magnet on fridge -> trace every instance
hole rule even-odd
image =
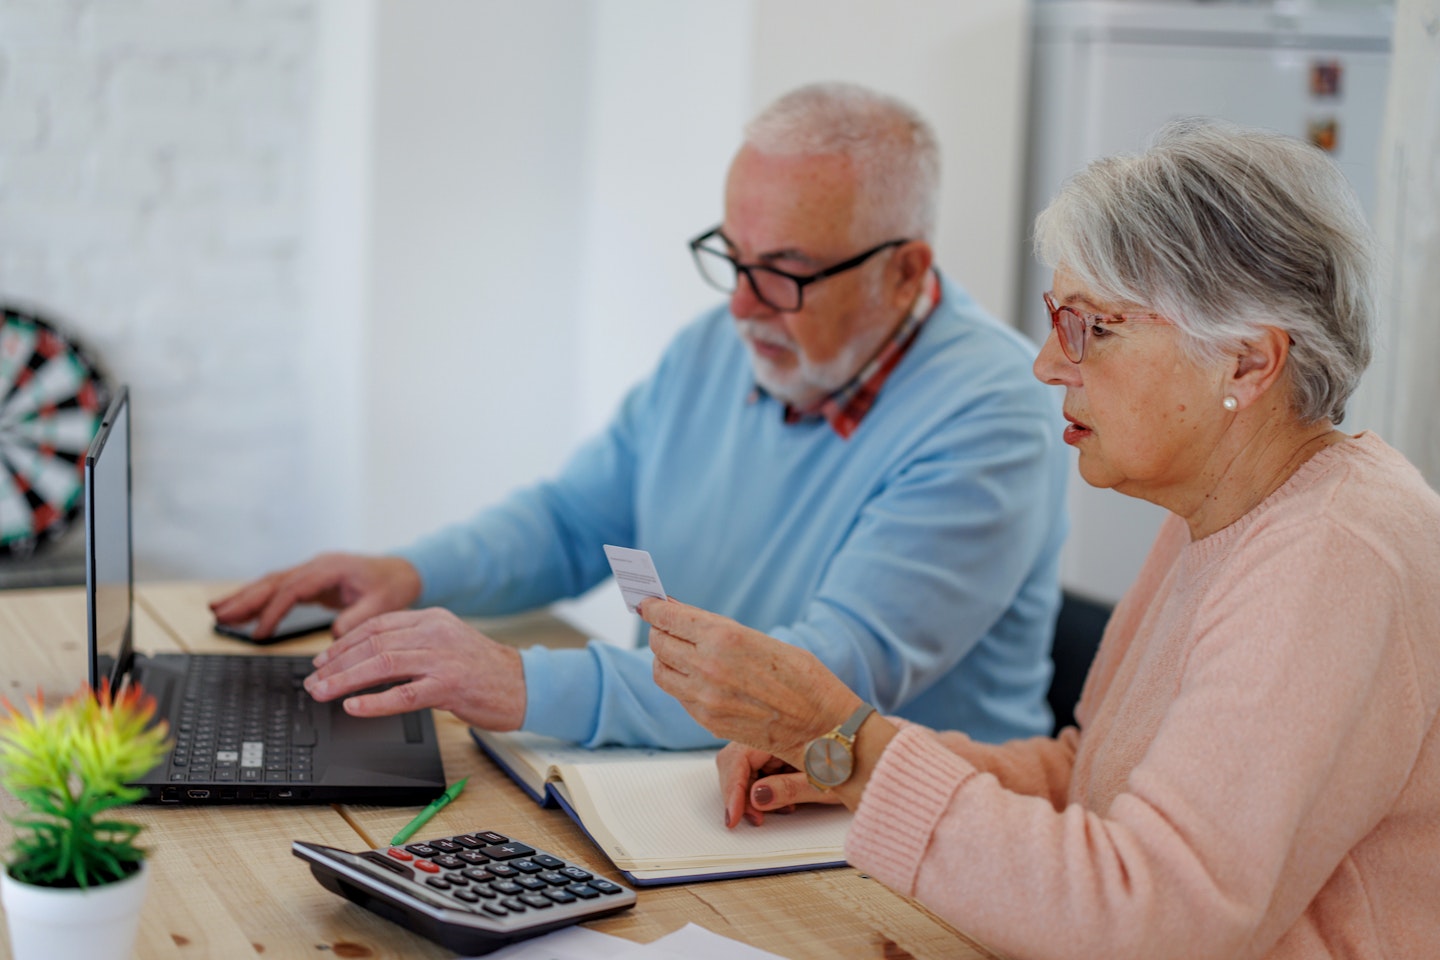
[[[1338,98],[1341,93],[1342,65],[1339,60],[1312,61],[1310,72],[1310,92],[1313,97],[1322,98]]]
[[[1338,147],[1338,121],[1333,117],[1311,119],[1307,125],[1307,139],[1319,148],[1328,152],[1335,152]]]

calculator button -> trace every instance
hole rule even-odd
[[[591,899],[599,897],[600,893],[587,884],[579,883],[568,885],[565,889],[577,897],[584,899]]]
[[[528,891],[536,892],[546,889],[548,885],[544,881],[534,877],[527,876],[519,878],[514,882]]]
[[[572,880],[582,882],[591,879],[592,874],[578,867],[573,866],[569,866],[557,871]]]
[[[518,875],[518,871],[509,865],[501,864],[490,864],[486,869],[494,876],[502,878],[511,878]]]
[[[517,913],[523,912],[526,908],[526,904],[517,899],[512,898],[501,901],[504,906],[511,911]]]
[[[558,903],[571,903],[576,901],[576,896],[564,890],[554,889],[548,889],[544,891],[544,896]]]
[[[537,874],[538,879],[545,881],[548,884],[555,886],[564,886],[568,884],[570,880],[558,872],[551,870]]]
[[[488,903],[481,905],[485,911],[497,916],[503,917],[508,915],[509,911],[496,904]]]
[[[613,894],[621,892],[622,888],[615,884],[607,880],[600,878],[595,878],[590,881],[590,885],[603,894]]]
[[[565,866],[565,862],[549,854],[538,854],[532,858],[534,862],[539,864],[544,868],[548,870],[557,870]]]
[[[473,850],[462,850],[457,856],[466,863],[475,864],[482,864],[491,862],[489,858]]]
[[[519,859],[511,862],[510,865],[520,872],[528,874],[537,873],[541,871],[543,867],[532,860],[528,859]]]
[[[522,895],[519,899],[529,906],[542,909],[551,907],[553,904],[548,898],[542,895],[534,893],[528,893]]]
[[[400,848],[392,847],[388,851],[389,856],[398,860],[405,861],[410,861],[414,859],[413,855],[407,851]]]
[[[446,874],[446,877],[452,884],[459,886],[465,886],[469,884],[469,879],[462,874],[458,873]]]
[[[507,880],[502,880],[492,883],[490,887],[500,894],[507,896],[512,896],[523,892],[523,888],[513,881]]]
[[[454,895],[456,898],[468,903],[477,903],[480,898],[478,894],[473,891],[466,889],[460,889],[455,891]]]
[[[430,873],[439,873],[440,867],[430,861],[422,859],[417,859],[413,865],[418,869]]]
[[[486,870],[475,867],[470,867],[462,870],[461,873],[465,876],[478,882],[487,882],[494,879],[494,875]]]
[[[497,860],[509,860],[531,856],[535,851],[532,847],[516,842],[506,842],[501,844],[493,844],[482,848],[481,852],[490,857]]]
[[[437,876],[426,878],[426,884],[438,890],[450,890],[452,886],[450,882],[443,878]]]
[[[461,845],[450,839],[436,839],[428,842],[428,845],[446,854],[454,854],[463,849]]]
[[[474,849],[484,845],[482,841],[471,835],[466,834],[453,837],[453,842],[466,849]]]
[[[438,852],[436,849],[425,843],[418,843],[408,845],[404,848],[418,857],[429,858],[435,856]]]
[[[456,856],[449,854],[441,854],[433,857],[433,862],[445,869],[458,870],[463,866],[463,862]]]
[[[502,844],[508,842],[509,838],[494,832],[487,831],[472,835],[487,844]]]

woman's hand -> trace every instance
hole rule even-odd
[[[733,829],[743,818],[755,826],[762,825],[765,812],[788,813],[801,803],[817,803],[836,804],[841,802],[839,797],[819,790],[812,786],[804,774],[770,754],[742,744],[733,742],[720,751],[716,761],[725,808],[725,825]]]
[[[863,702],[810,652],[777,640],[718,615],[671,600],[645,600],[636,611],[652,626],[649,640],[654,656],[654,678],[660,687],[678,699],[694,719],[716,736],[750,745],[799,769],[807,742],[838,726]]]

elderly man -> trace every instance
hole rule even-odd
[[[630,391],[608,429],[580,449],[559,475],[388,557],[327,554],[255,582],[213,605],[220,622],[258,618],[267,632],[294,602],[317,599],[340,609],[336,643],[318,657],[307,687],[318,700],[344,697],[352,715],[376,715],[434,706],[486,730],[525,729],[589,745],[612,743],[682,748],[717,742],[653,683],[650,652],[593,643],[583,650],[511,649],[484,637],[454,614],[498,615],[577,595],[608,576],[604,543],[648,549],[671,594],[808,650],[864,698],[889,712],[996,741],[1048,731],[1048,646],[1058,603],[1058,552],[1063,536],[1064,459],[1053,430],[1054,402],[1029,374],[1034,350],[933,269],[931,247],[938,181],[938,148],[929,126],[905,104],[852,85],[818,85],[791,92],[752,120],[726,179],[723,223],[690,243],[703,277],[731,298],[678,333],[651,377]]]

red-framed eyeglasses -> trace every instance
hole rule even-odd
[[[1049,292],[1042,295],[1046,305],[1062,351],[1068,360],[1077,364],[1081,362],[1092,327],[1130,322],[1173,323],[1167,318],[1153,314],[1132,315],[1083,313],[1067,305],[1057,306]]]

